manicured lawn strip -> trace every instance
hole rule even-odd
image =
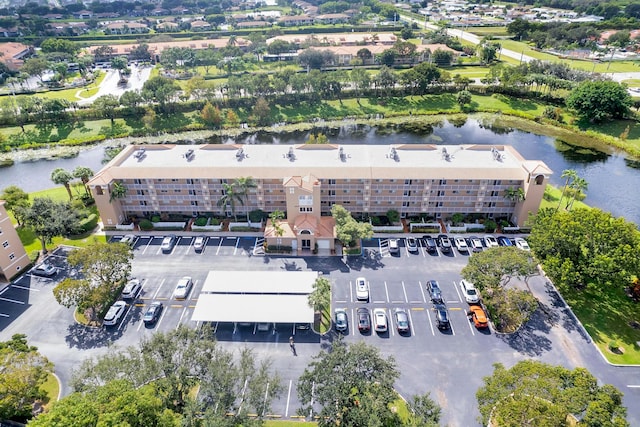
[[[562,188],[558,188],[551,185],[547,185],[543,199],[540,205],[540,209],[548,208],[552,208],[557,209],[559,200],[562,193]],[[573,209],[591,209],[591,207],[583,202],[579,201],[575,201],[573,205]],[[561,171],[556,171],[556,173],[561,173]]]
[[[263,423],[265,427],[284,427],[303,426],[308,426],[306,427],[314,426],[318,426],[317,422],[290,421],[284,420],[267,420]]]
[[[46,392],[46,397],[43,402],[45,409],[50,408],[51,404],[57,401],[60,390],[60,386],[58,380],[54,375],[50,373],[47,377],[46,382],[41,386],[42,390]]]
[[[591,284],[581,290],[562,288],[561,293],[576,315],[582,323],[595,343],[610,363],[621,364],[640,364],[640,346],[636,343],[640,342],[640,330],[629,327],[629,322],[640,319],[640,304],[634,302],[624,294],[623,284],[617,284],[611,288],[603,285]],[[608,350],[608,343],[615,340],[624,350],[622,354],[615,354]]]
[[[493,36],[506,36],[508,35],[506,27],[500,26],[502,27],[478,27],[468,28],[466,31],[482,37],[490,35]]]

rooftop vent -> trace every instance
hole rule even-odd
[[[288,159],[292,162],[296,159],[296,158],[293,147],[290,147],[287,153],[282,156]]]
[[[345,152],[343,147],[341,145],[338,152],[339,156],[339,157],[342,162],[346,162],[348,156]]]
[[[237,160],[240,161],[242,161],[246,156],[242,147],[240,147],[237,151],[235,155]]]
[[[399,161],[399,156],[395,147],[391,147],[388,155],[386,156],[389,158],[395,161]]]
[[[144,148],[141,148],[137,150],[136,151],[134,154],[134,158],[139,159],[137,160],[142,160],[145,156],[146,155],[145,150]]]
[[[451,161],[453,157],[452,154],[448,153],[446,147],[443,147],[442,150],[442,159],[449,162]]]
[[[191,161],[195,154],[193,149],[190,149],[185,152],[184,157],[185,158],[189,161]]]
[[[505,159],[505,155],[500,153],[498,149],[494,147],[492,147],[491,150],[492,156],[495,161],[501,162]]]

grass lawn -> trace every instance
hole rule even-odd
[[[50,408],[53,402],[57,401],[60,390],[60,386],[57,379],[54,375],[50,373],[47,377],[46,382],[41,386],[42,390],[46,392],[46,397],[43,402],[45,409],[46,410]]]
[[[546,208],[557,208],[560,197],[562,193],[562,189],[547,184],[544,195],[543,199],[540,206],[541,209]],[[586,209],[591,209],[590,206],[580,201],[575,201],[573,205],[573,209],[579,209],[577,208]]]
[[[458,74],[464,77],[473,78],[482,78],[486,76],[489,71],[489,67],[483,66],[455,66],[453,67],[445,67],[444,70],[448,72],[453,76]]]
[[[284,420],[267,420],[263,423],[265,427],[283,427],[304,426],[318,426],[317,422],[290,421]]]
[[[504,25],[499,27],[478,27],[468,28],[466,31],[481,37],[488,36],[508,36],[507,29]]]
[[[610,363],[621,364],[640,364],[640,329],[634,329],[628,322],[640,320],[640,304],[636,303],[626,296],[621,286],[609,287],[601,287],[597,285],[590,285],[582,290],[560,288],[562,295],[580,320],[595,343]],[[623,350],[618,354],[611,352],[608,348],[608,344],[612,341],[616,341]]]

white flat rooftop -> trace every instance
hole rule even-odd
[[[192,321],[225,322],[242,322],[295,323],[314,323],[314,309],[307,304],[308,295],[250,294],[200,294],[192,316]]]
[[[298,294],[309,295],[313,290],[313,285],[318,275],[317,273],[304,271],[210,271],[205,280],[201,293],[203,294],[218,293],[225,294],[229,293],[238,294]]]
[[[314,309],[308,305],[308,295],[312,292],[314,282],[318,276],[317,272],[297,271],[210,271],[204,283],[192,316],[192,321],[223,322],[257,322],[280,323],[312,323],[314,319]]]

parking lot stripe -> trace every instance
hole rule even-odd
[[[14,303],[21,304],[25,305],[25,302],[20,301],[7,298],[4,298],[0,297],[0,301],[1,300]]]
[[[409,318],[410,326],[411,324],[412,335],[415,336],[417,335],[415,325],[412,319],[411,312],[411,310],[407,311],[407,313]]]
[[[351,323],[352,331],[352,335],[354,335],[355,337],[356,332],[356,328],[355,326],[356,322],[356,318],[354,315],[354,310],[352,307],[351,312],[351,319],[352,319]]]
[[[128,304],[128,308],[124,315],[123,315],[122,319],[119,324],[117,330],[120,331],[125,323],[125,319],[126,319],[133,306],[132,304]]]
[[[388,316],[389,322],[389,327],[390,333],[393,337],[395,335],[394,328],[394,322],[392,314],[390,307],[388,310],[389,314],[389,318]]]
[[[218,255],[223,242],[224,237],[221,237],[220,240],[218,247],[216,251],[216,255]]]
[[[292,380],[290,380],[289,383],[289,385],[287,399],[285,410],[285,417],[288,417],[289,408],[291,396],[292,384]]]
[[[427,315],[429,324],[431,329],[432,335],[435,336],[435,332],[433,326],[430,316],[429,310],[426,310]]]
[[[470,321],[469,321],[468,317],[467,319],[467,324],[468,324],[470,329],[472,333],[472,335],[476,336],[475,335],[474,326],[473,328],[472,323],[474,322]]]
[[[335,300],[335,303],[340,303],[345,304],[349,301],[345,300]]]
[[[190,242],[188,246],[185,251],[184,255],[188,255],[191,249],[194,239],[192,237],[188,237],[190,238]]]
[[[237,253],[238,247],[240,240],[240,238],[238,237],[236,238],[234,239],[236,239],[236,243],[234,249],[233,255],[235,256]]]
[[[182,319],[183,319],[185,313],[186,313],[187,308],[186,306],[183,310],[178,322],[175,329],[177,330],[182,323]]]
[[[454,281],[453,280],[454,288],[459,298],[459,302],[463,302],[460,292],[459,292],[457,283]]]
[[[156,299],[158,294],[164,283],[166,279],[164,278],[163,278],[160,284],[153,297],[153,299]]]
[[[425,295],[423,287],[421,281],[417,282],[419,283],[419,288],[422,294],[424,302],[425,303],[427,302],[426,295]]]
[[[353,288],[352,284],[353,285],[351,281],[350,280],[349,285],[350,299],[353,304],[354,299],[353,301]]]
[[[0,313],[0,317],[11,317],[9,315],[2,313]]]
[[[387,299],[387,303],[389,300],[389,295],[386,280],[384,283],[385,289]]]
[[[408,302],[408,299],[405,286],[404,281],[401,282],[402,286],[405,299],[405,302]]]
[[[25,290],[31,291],[38,292],[41,290],[39,289],[34,289],[13,284],[12,287],[20,289]]]

